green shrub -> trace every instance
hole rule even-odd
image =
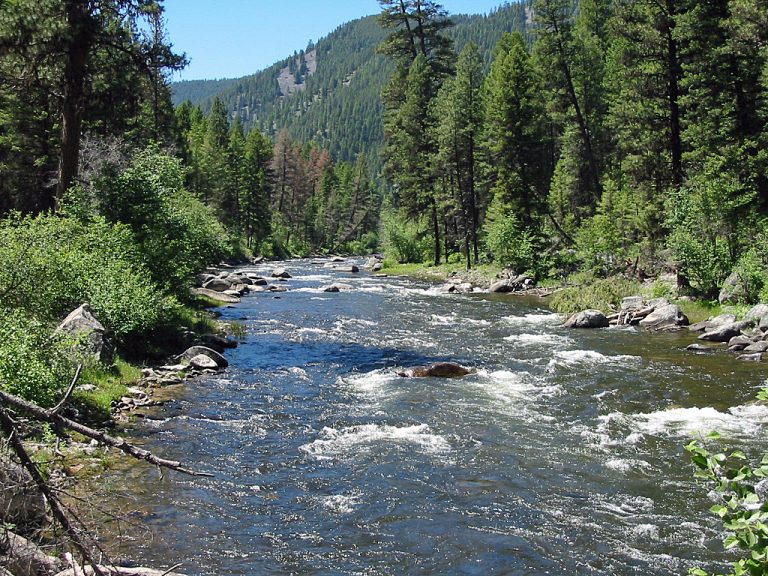
[[[185,297],[192,276],[211,263],[230,255],[231,250],[226,231],[210,208],[184,189],[184,169],[179,159],[163,154],[154,146],[137,153],[128,168],[118,175],[105,175],[94,184],[94,190],[84,196],[95,199],[95,204],[84,207],[77,203],[82,196],[74,193],[70,196],[68,211],[86,220],[102,215],[108,222],[126,224],[133,233],[135,246],[155,283],[167,291]]]
[[[573,313],[588,309],[595,309],[608,312],[619,307],[623,298],[641,294],[642,287],[639,282],[620,277],[603,278],[583,285],[568,287],[553,294],[551,301],[552,309],[562,313]]]
[[[150,274],[142,264],[130,230],[126,226],[109,224],[102,218],[95,218],[86,223],[74,219],[48,215],[33,217],[12,217],[0,222],[0,294],[5,305],[22,310],[44,322],[58,322],[69,312],[84,302],[90,302],[96,316],[120,343],[127,338],[146,333],[156,326],[165,309],[173,305],[152,282]]]
[[[495,262],[501,266],[510,268],[519,272],[530,272],[539,276],[544,267],[541,251],[538,240],[530,231],[522,228],[514,214],[510,213],[505,216],[500,216],[487,225],[487,234],[486,243],[493,256]]]
[[[425,231],[421,224],[409,220],[397,211],[390,211],[383,216],[382,230],[383,234],[383,248],[387,257],[402,264],[409,263],[420,263],[424,262],[426,255],[431,254],[432,246],[432,240]]]
[[[74,371],[64,352],[65,344],[61,339],[53,335],[49,325],[33,319],[20,310],[0,309],[3,316],[0,326],[0,388],[46,407],[55,404],[61,391],[65,388],[72,376]]]

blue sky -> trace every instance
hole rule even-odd
[[[216,0],[165,0],[164,5],[169,39],[177,52],[186,52],[191,64],[174,78],[184,80],[238,77],[250,74],[267,67],[297,50],[303,49],[309,40],[318,41],[344,22],[380,12],[377,0]],[[505,0],[444,0],[441,4],[451,13],[485,13],[502,4]]]

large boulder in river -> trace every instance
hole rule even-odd
[[[287,272],[286,268],[282,268],[278,268],[274,269],[271,275],[273,278],[288,279],[292,278],[291,274]]]
[[[204,346],[192,346],[176,358],[183,363],[189,363],[195,357],[201,354],[207,356],[214,361],[219,368],[225,368],[229,365],[227,359],[219,353],[214,350]]]
[[[343,291],[347,291],[355,289],[351,284],[337,283],[333,283],[335,284],[325,285],[320,287],[319,290],[325,292],[333,293],[337,293]]]
[[[241,300],[239,296],[235,296],[213,290],[202,288],[192,289],[192,293],[199,296],[203,296],[220,303],[233,304],[239,303]]]
[[[726,314],[722,314],[694,324],[689,325],[688,329],[693,332],[702,332],[700,331],[708,332],[713,330],[718,327],[724,326],[736,322],[736,316],[727,312]]]
[[[231,289],[232,283],[228,280],[223,278],[215,277],[203,283],[202,288],[209,290],[220,292],[223,292]]]
[[[448,378],[462,377],[470,373],[471,370],[456,363],[450,362],[439,362],[424,366],[412,367],[397,372],[397,375],[403,377],[412,377],[423,378],[427,377]]]
[[[753,321],[743,321],[741,322],[735,322],[715,327],[711,330],[699,336],[699,339],[717,342],[728,342],[732,338],[741,334],[744,329],[753,324]]]
[[[749,321],[754,321],[758,323],[760,328],[763,328],[764,326],[768,327],[768,304],[760,303],[755,306],[746,313],[744,320]]]
[[[112,359],[112,348],[106,336],[106,329],[93,314],[91,307],[88,303],[84,303],[67,316],[56,329],[56,333],[65,334],[73,339],[76,343],[76,349],[77,353],[104,363],[109,363]]]
[[[640,321],[640,325],[650,329],[657,330],[666,329],[673,327],[685,326],[689,324],[688,318],[676,304],[669,304],[656,309],[650,314]]]
[[[590,328],[604,328],[609,326],[609,321],[603,312],[593,309],[589,309],[572,315],[565,323],[563,327],[572,328],[581,328],[585,329]]]

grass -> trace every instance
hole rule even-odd
[[[473,267],[470,271],[466,271],[466,264],[462,262],[453,262],[436,266],[429,264],[417,263],[399,264],[385,259],[382,272],[392,275],[403,276],[430,282],[441,282],[453,275],[461,276],[476,284],[492,284],[496,279],[496,274],[500,271],[496,265],[483,264]]]
[[[128,386],[139,381],[142,376],[140,369],[124,360],[119,358],[109,367],[98,365],[85,368],[81,374],[80,385],[92,385],[96,388],[90,391],[76,391],[74,395],[74,401],[83,416],[90,422],[102,424],[111,420],[111,403],[126,395]]]
[[[639,282],[618,277],[593,280],[577,286],[571,286],[557,292],[552,296],[550,304],[555,311],[563,313],[574,313],[589,309],[596,309],[607,313],[619,307],[623,298],[642,294],[642,286]]]

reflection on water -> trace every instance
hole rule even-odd
[[[140,550],[147,562],[165,566],[182,561],[187,574],[682,574],[698,562],[714,570],[722,558],[717,521],[710,517],[707,492],[695,484],[681,447],[691,437],[717,427],[729,441],[756,453],[768,447],[762,434],[768,410],[749,403],[767,375],[761,366],[741,364],[727,355],[697,356],[682,350],[692,339],[686,335],[649,335],[637,330],[568,331],[558,326],[562,319],[535,301],[491,295],[444,295],[403,279],[341,275],[304,262],[293,262],[289,293],[248,295],[239,306],[223,310],[225,318],[245,318],[248,339],[228,356],[232,366],[223,374],[186,385],[175,400],[135,427],[147,447],[217,475],[213,478],[157,477],[132,470],[111,479],[134,493],[133,505],[142,511],[155,537]],[[397,368],[452,359],[475,369],[463,380],[400,379]],[[356,289],[336,294],[321,294],[315,289],[342,277]]]

